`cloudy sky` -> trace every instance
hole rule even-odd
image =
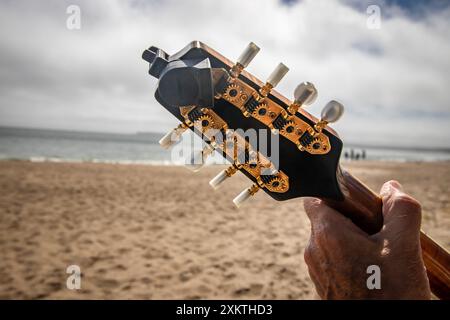
[[[334,126],[346,142],[426,147],[431,146],[450,147],[450,7],[447,1],[397,1],[266,0],[186,1],[165,0],[33,1],[2,0],[0,6],[0,125],[112,132],[165,131],[176,124],[175,119],[156,103],[152,95],[157,82],[147,74],[147,63],[141,59],[142,50],[153,44],[170,53],[175,53],[192,40],[201,40],[231,59],[236,58],[249,41],[253,41],[262,48],[248,70],[263,80],[281,60],[291,69],[277,89],[291,99],[294,87],[301,81],[312,81],[318,89],[319,97],[309,111],[317,116],[327,100],[335,99],[345,104],[346,113],[341,121]],[[67,28],[67,7],[74,4],[81,8],[81,29],[72,31]],[[381,10],[380,29],[367,28],[373,16],[367,13],[367,6],[376,3]]]

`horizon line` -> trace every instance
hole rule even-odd
[[[18,126],[0,125],[0,129],[16,129],[23,130],[52,131],[56,132],[97,134],[116,135],[138,136],[144,134],[163,135],[166,133],[161,131],[140,131],[130,132],[94,131],[90,130],[68,129],[46,128],[38,127]],[[427,151],[437,151],[450,152],[450,147],[439,146],[426,148],[428,147],[403,146],[387,145],[382,143],[378,144],[369,143],[353,142],[346,142],[344,145],[343,150],[349,146],[355,148],[374,148],[395,150],[397,149],[404,150]]]

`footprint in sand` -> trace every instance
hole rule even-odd
[[[184,282],[188,281],[194,277],[202,271],[201,268],[193,266],[187,270],[180,273],[179,275],[179,279]]]
[[[230,280],[236,277],[236,274],[234,273],[228,273],[230,274],[225,274],[224,277],[225,279]]]
[[[109,279],[97,278],[92,281],[99,287],[105,289],[113,289],[119,286],[120,284],[117,280],[113,279]]]
[[[212,291],[210,287],[207,286],[202,284],[202,285],[199,286],[196,291],[206,297],[206,296]]]
[[[127,248],[120,248],[119,250],[118,248],[118,253],[121,255],[125,254],[131,251],[131,249]]]
[[[80,242],[83,244],[90,245],[94,243],[91,239],[84,239]]]
[[[35,275],[33,274],[27,274],[29,275],[25,275],[24,279],[28,282],[29,282],[35,279]]]
[[[123,291],[129,291],[133,288],[132,285],[128,284],[124,286],[120,289]]]
[[[49,282],[44,284],[46,287],[52,291],[57,291],[62,289],[63,288],[63,284],[60,282]]]
[[[246,287],[238,289],[233,292],[233,294],[237,296],[250,295],[260,295],[263,288],[263,285],[261,284],[251,284],[250,287]]]
[[[144,230],[143,229],[141,226],[136,226],[138,227],[129,228],[127,231],[131,233],[138,233]]]
[[[125,237],[123,235],[119,234],[113,234],[113,236],[112,234],[110,238],[113,240],[118,241],[119,241],[123,240]]]
[[[156,257],[155,256],[153,253],[149,252],[146,253],[141,256],[146,260],[150,260]]]
[[[147,277],[142,277],[140,280],[141,283],[145,284],[149,284],[153,281],[149,278]]]
[[[127,270],[126,266],[122,265],[123,264],[119,264],[115,266],[114,265],[114,270],[124,271]]]

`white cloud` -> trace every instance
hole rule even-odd
[[[36,3],[24,1],[4,2],[0,3],[0,62],[1,72],[0,124],[107,131],[163,131],[177,123],[153,98],[154,80],[147,75],[147,65],[140,57],[141,51],[152,44],[172,54],[194,39],[203,41],[231,59],[235,58],[250,40],[256,43],[263,49],[248,69],[263,80],[280,60],[292,69],[277,89],[289,97],[298,82],[307,80],[315,83],[320,97],[310,110],[315,115],[329,99],[341,100],[346,106],[346,115],[335,127],[346,141],[428,146],[428,144],[450,147],[450,68],[449,9],[429,14],[419,20],[406,17],[399,9],[381,6],[382,20],[380,30],[369,30],[366,26],[367,15],[339,2],[324,0],[305,0],[289,7],[275,0],[181,1],[50,1]],[[75,31],[66,30],[66,8],[70,3],[81,6],[82,29]]]

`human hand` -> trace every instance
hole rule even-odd
[[[420,242],[421,207],[418,201],[403,192],[400,184],[395,181],[389,181],[383,185],[380,193],[383,203],[384,226],[378,234],[368,235],[340,213],[324,204],[321,200],[312,198],[305,199],[304,204],[305,210],[311,222],[311,237],[305,250],[304,257],[307,264],[310,276],[315,285],[318,295],[323,299],[430,299],[431,295],[428,280],[421,253]],[[381,284],[380,289],[369,289],[367,285],[368,274],[366,269],[373,264],[380,268]]]

